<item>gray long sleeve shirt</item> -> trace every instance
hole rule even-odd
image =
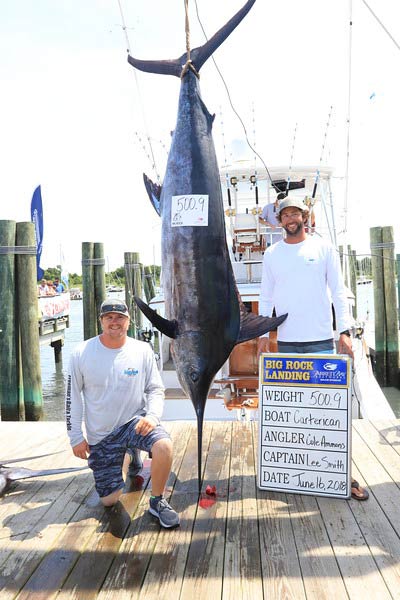
[[[96,444],[113,431],[139,415],[152,416],[159,420],[162,414],[164,402],[164,388],[151,347],[146,343],[128,337],[122,348],[111,349],[104,346],[97,336],[78,345],[71,356],[67,385],[66,402],[66,417],[67,431],[72,448],[84,440],[82,422],[84,418],[87,440],[90,446]]]

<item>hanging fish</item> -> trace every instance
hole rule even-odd
[[[171,338],[171,351],[180,383],[192,402],[197,416],[198,432],[198,483],[201,490],[201,453],[204,410],[209,390],[216,373],[226,361],[235,345],[263,334],[275,328],[283,322],[287,315],[274,318],[267,318],[247,312],[239,296],[230,260],[226,239],[223,203],[218,166],[212,136],[213,117],[209,112],[200,95],[198,72],[204,63],[237,26],[254,4],[255,0],[249,0],[236,15],[205,44],[191,51],[191,61],[186,61],[186,53],[176,60],[144,61],[128,56],[129,63],[140,70],[154,73],[174,75],[181,78],[181,85],[177,121],[173,136],[163,186],[159,187],[144,176],[146,187],[153,205],[162,218],[162,268],[166,318],[161,317],[139,298],[135,299],[141,310],[159,331]]]

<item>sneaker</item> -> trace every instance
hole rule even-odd
[[[173,510],[166,500],[163,496],[159,496],[155,497],[150,497],[150,504],[149,513],[158,518],[161,525],[166,528],[170,528],[178,526],[180,522],[179,516],[177,512]]]
[[[141,458],[141,455],[140,450],[136,449],[132,450],[129,449],[128,451],[131,457],[131,461],[128,470],[129,477],[132,479],[135,477],[142,471],[143,467],[143,462]]]

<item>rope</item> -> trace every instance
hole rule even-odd
[[[187,63],[189,63],[191,59],[190,58],[190,28],[189,24],[188,7],[188,0],[184,0],[185,4],[185,27],[186,45],[187,59]]]
[[[104,266],[105,264],[105,259],[103,258],[96,258],[92,259],[88,258],[87,259],[83,259],[81,260],[81,264],[85,266]]]
[[[0,255],[14,254],[17,255],[36,255],[37,251],[36,246],[0,246]]]
[[[371,13],[378,23],[382,28],[395,45],[398,50],[400,50],[400,46],[399,44],[382,22],[374,12],[365,0],[361,0],[367,8]]]
[[[181,80],[185,75],[189,69],[195,74],[198,79],[200,78],[199,74],[195,68],[191,60],[190,55],[190,29],[188,11],[188,0],[184,0],[185,4],[185,25],[186,47],[187,59],[182,71],[181,76]]]
[[[384,242],[382,243],[370,244],[371,249],[375,248],[376,249],[388,249],[396,247],[394,242]]]
[[[231,108],[234,113],[238,119],[242,127],[245,136],[246,142],[251,150],[260,160],[266,171],[268,175],[270,181],[275,190],[279,193],[280,191],[279,187],[273,183],[272,177],[266,164],[262,157],[255,149],[250,142],[248,136],[247,130],[245,125],[241,117],[236,109],[233,104],[230,94],[229,89],[219,68],[213,56],[211,58],[225,88]],[[202,30],[204,36],[207,41],[208,39],[206,33],[200,18],[198,7],[197,0],[195,0],[196,11],[199,24]]]

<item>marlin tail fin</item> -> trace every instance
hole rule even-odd
[[[248,0],[244,6],[211,38],[202,46],[191,50],[191,61],[197,72],[202,66],[213,53],[227,38],[251,9],[256,0]],[[186,62],[186,53],[174,60],[140,60],[128,55],[128,62],[137,69],[147,72],[171,75],[181,77],[182,70]]]

